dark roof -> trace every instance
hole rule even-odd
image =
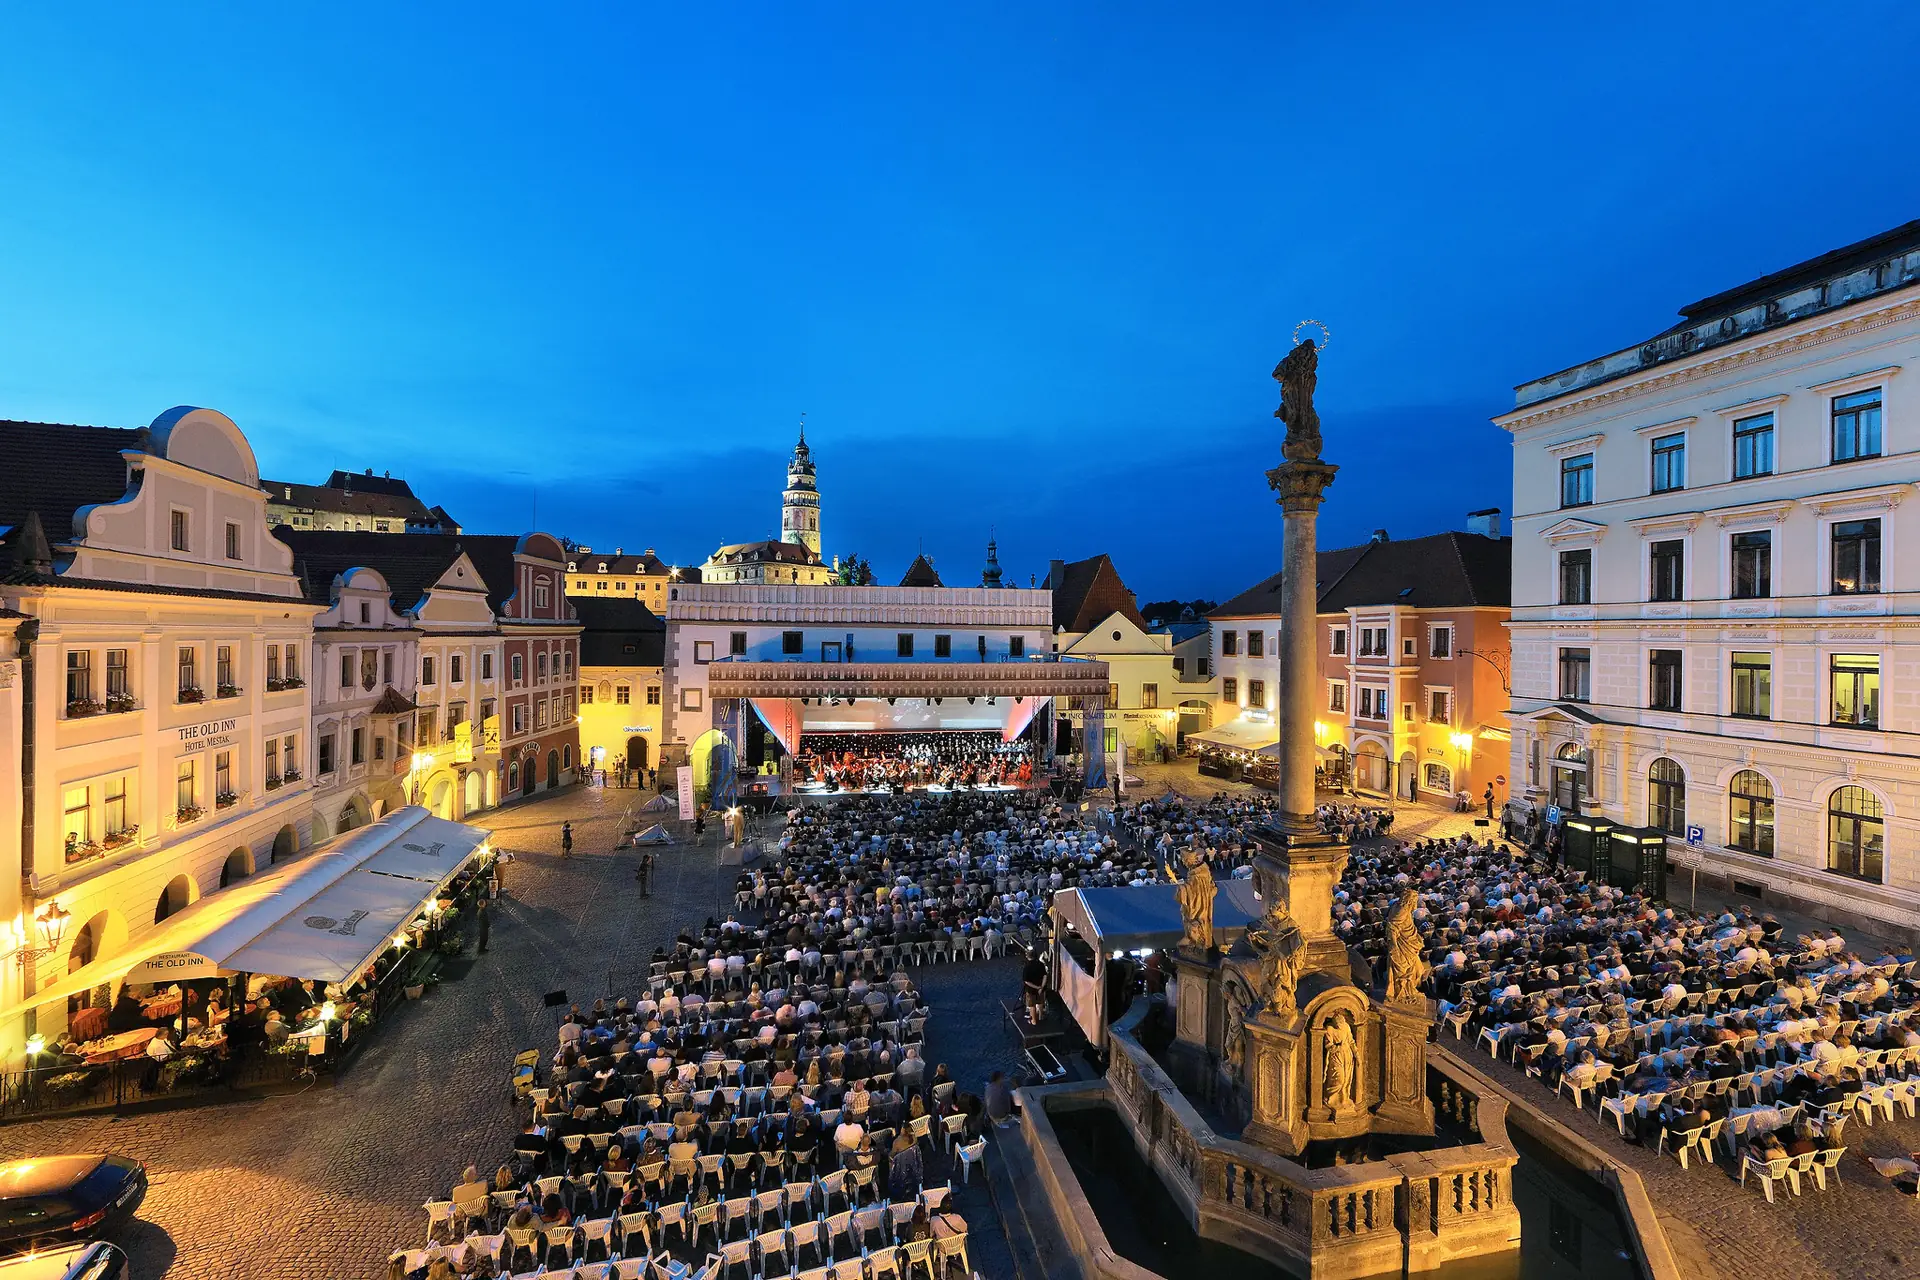
[[[724,564],[735,564],[763,562],[817,564],[821,562],[804,545],[772,540],[763,540],[749,543],[724,545],[714,552],[709,560]]]
[[[603,563],[609,574],[666,576],[671,568],[650,551],[639,554],[599,554],[587,549],[577,549],[572,554],[571,571],[578,573],[595,573]]]
[[[1420,608],[1483,606],[1511,606],[1511,539],[1451,531],[1420,538],[1367,544],[1354,566],[1319,597],[1319,612],[1338,612],[1354,606],[1402,605]]]
[[[1424,608],[1482,606],[1509,607],[1511,603],[1511,539],[1452,531],[1409,540],[1372,542],[1318,553],[1317,612],[1337,612],[1356,606],[1399,605]],[[1281,574],[1275,573],[1211,611],[1210,619],[1278,615],[1281,610]]]
[[[1682,307],[1679,312],[1686,320],[1675,328],[1682,328],[1750,307],[1767,299],[1872,265],[1896,254],[1904,254],[1920,247],[1920,218],[1876,235],[1833,250]]]
[[[48,539],[57,544],[73,540],[74,513],[83,507],[117,501],[127,493],[129,474],[121,450],[144,450],[150,444],[145,429],[124,429],[0,420],[0,535],[1,542],[23,523],[28,511],[39,511]]]
[[[396,715],[418,710],[418,704],[389,685],[371,710],[370,715]]]
[[[409,520],[431,523],[433,518],[428,508],[399,481],[382,481],[377,477],[352,477],[356,480],[400,486],[404,493],[363,490],[356,486],[350,490],[329,485],[319,486],[263,479],[261,486],[272,504],[374,518]],[[344,473],[334,472],[336,478]]]
[[[1176,644],[1183,643],[1200,635],[1207,634],[1210,630],[1210,624],[1204,621],[1188,621],[1164,624],[1154,629],[1155,633],[1169,635]]]
[[[442,505],[437,504],[430,508],[428,514],[441,529],[451,532],[457,532],[461,527],[458,521],[453,518]]]
[[[31,587],[38,586],[97,590],[210,599],[219,599],[284,605],[301,602],[302,597],[153,583],[81,578],[15,569],[0,573],[0,586]]]
[[[365,567],[379,571],[387,581],[394,606],[401,611],[412,610],[461,553],[461,538],[445,534],[385,534],[361,531],[299,530],[280,525],[272,533],[295,551],[295,574],[302,578],[308,598],[325,604],[329,599],[333,578],[354,568]]]
[[[1104,553],[1084,560],[1065,563],[1059,584],[1054,582],[1051,570],[1044,585],[1053,591],[1053,625],[1070,633],[1084,633],[1117,611],[1145,632],[1146,623],[1137,610],[1133,594],[1125,585],[1108,555]]]
[[[917,555],[900,582],[900,587],[939,587],[943,584],[931,561],[922,553]]]
[[[580,639],[580,666],[634,666],[657,667],[664,665],[665,621],[637,600],[574,597],[573,603],[583,627]]]
[[[389,475],[375,476],[370,469],[363,474],[334,469],[324,487],[339,490],[347,490],[414,499],[415,495],[405,480],[394,478]]]
[[[1281,610],[1281,573],[1276,572],[1218,606],[1206,616],[1211,619],[1257,616],[1278,616]],[[1347,573],[1366,551],[1368,543],[1359,546],[1319,551],[1317,557],[1317,595],[1322,597]]]

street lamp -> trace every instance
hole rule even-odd
[[[420,791],[425,776],[434,767],[435,759],[431,753],[415,752],[410,759],[409,773],[413,804],[419,803]]]
[[[23,968],[35,960],[56,953],[63,940],[71,914],[54,901],[49,901],[35,914],[34,921],[42,946],[33,948],[28,945],[32,938],[23,922],[16,919],[8,932],[13,958]]]
[[[1462,732],[1451,733],[1449,741],[1457,752],[1455,784],[1456,791],[1465,786],[1462,776],[1466,767],[1466,758],[1472,747],[1472,735]]]

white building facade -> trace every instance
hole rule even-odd
[[[315,768],[313,780],[314,842],[366,824],[407,803],[406,788],[416,712],[413,696],[419,665],[419,633],[393,608],[389,584],[375,568],[359,567],[337,576],[328,588],[330,607],[315,620],[312,706]]]
[[[8,423],[7,452],[28,460],[41,449],[62,460],[58,473],[13,480],[6,505],[31,514],[6,532],[13,572],[0,583],[0,606],[29,616],[18,628],[27,638],[4,674],[0,706],[13,705],[31,767],[15,764],[21,798],[3,807],[21,836],[16,859],[3,873],[22,887],[11,921],[37,950],[32,920],[42,911],[63,911],[69,923],[58,946],[3,968],[9,1001],[111,955],[184,906],[305,847],[312,802],[305,776],[309,707],[306,679],[315,607],[303,599],[287,548],[269,535],[253,452],[237,426],[216,411],[170,410],[142,432]],[[39,1009],[37,1029],[51,1038],[65,1027],[65,1006]],[[12,1060],[28,1027],[0,1027],[0,1053]]]
[[[1650,341],[1517,388],[1515,411],[1495,420],[1514,435],[1511,793],[1518,799],[1668,832],[1669,864],[1762,901],[1780,899],[1829,918],[1910,932],[1920,921],[1920,557],[1920,523],[1910,499],[1920,466],[1920,222],[1686,307],[1682,323]]]

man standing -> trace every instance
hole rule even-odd
[[[1483,796],[1485,807],[1486,818],[1490,821],[1493,817],[1493,812],[1495,797],[1493,785],[1489,783],[1486,788]]]
[[[642,897],[651,897],[655,858],[651,848],[642,851],[638,872]]]
[[[478,908],[478,941],[477,948],[479,953],[484,954],[488,949],[490,930],[490,909],[488,903],[483,899]]]
[[[561,841],[563,859],[572,857],[573,841],[570,821],[563,823]]]

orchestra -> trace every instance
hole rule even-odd
[[[804,735],[794,761],[794,778],[803,790],[830,792],[902,792],[918,789],[953,790],[1027,788],[1034,783],[1032,743],[1024,738],[1006,742],[996,730],[964,731],[950,730],[894,733],[825,733]]]

